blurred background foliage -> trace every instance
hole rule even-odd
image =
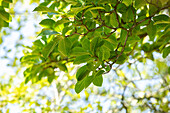
[[[162,55],[156,52],[153,53],[154,60],[150,60],[144,57],[143,53],[141,51],[141,56],[142,56],[140,60],[130,60],[126,63],[122,65],[118,65],[109,73],[104,76],[104,81],[102,87],[97,87],[93,85],[83,91],[79,94],[75,94],[74,87],[76,82],[75,77],[76,69],[80,66],[73,66],[72,64],[68,64],[68,73],[65,73],[58,70],[56,79],[49,85],[47,78],[44,78],[37,82],[33,84],[29,83],[25,85],[24,82],[23,70],[26,69],[20,63],[19,59],[23,56],[24,48],[29,48],[32,44],[36,37],[40,32],[41,28],[38,24],[44,16],[41,14],[36,12],[32,12],[34,9],[40,2],[39,0],[14,0],[10,4],[10,8],[6,7],[7,12],[12,16],[12,22],[10,22],[9,27],[5,26],[7,28],[1,28],[0,37],[0,112],[5,113],[13,113],[15,110],[15,113],[34,112],[80,112],[93,112],[122,113],[127,112],[132,113],[165,112],[170,112],[170,81],[169,70],[170,58],[169,56],[164,59],[163,60]]]

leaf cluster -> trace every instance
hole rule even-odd
[[[26,83],[31,80],[34,82],[40,81],[42,77],[47,77],[50,84],[55,77],[55,69],[58,68],[62,71],[67,72],[67,65],[72,63],[81,67],[77,70],[76,77],[77,81],[75,88],[76,93],[80,93],[83,89],[88,87],[92,83],[97,86],[101,86],[103,81],[103,75],[109,72],[112,68],[112,66],[117,64],[121,65],[128,61],[130,57],[138,60],[142,50],[145,54],[145,57],[149,59],[154,60],[152,53],[155,51],[163,54],[163,57],[166,58],[170,52],[169,48],[170,32],[169,15],[163,14],[161,13],[170,8],[170,2],[162,0],[123,0],[92,0],[94,1],[86,0],[67,0],[59,1],[47,0],[34,9],[34,11],[38,11],[48,16],[48,18],[43,20],[39,23],[43,28],[39,35],[37,40],[33,42],[33,46],[29,48],[32,52],[25,52],[25,56],[21,58],[21,63],[28,65],[28,67],[23,74],[26,78]],[[148,36],[150,38],[145,42]]]

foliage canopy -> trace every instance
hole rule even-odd
[[[162,53],[163,57],[166,58],[170,52],[169,47],[170,31],[170,25],[169,23],[170,19],[168,15],[160,13],[166,10],[169,6],[170,2],[168,1],[161,1],[157,0],[149,1],[143,1],[137,0],[133,1],[125,0],[121,1],[113,0],[78,1],[72,0],[60,1],[50,1],[52,0],[41,3],[41,4],[33,10],[38,11],[48,16],[48,18],[41,21],[40,25],[44,27],[41,32],[38,36],[41,37],[36,40],[31,48],[31,52],[26,52],[24,57],[21,58],[21,62],[28,65],[28,68],[25,70],[24,75],[26,77],[25,84],[30,80],[34,82],[38,81],[43,77],[47,76],[50,83],[52,82],[55,77],[55,68],[58,68],[63,71],[67,73],[67,64],[71,63],[76,64],[82,64],[78,70],[76,76],[77,82],[75,86],[75,90],[78,94],[80,92],[85,88],[86,88],[92,83],[97,86],[101,86],[103,81],[102,75],[108,73],[112,68],[113,64],[122,64],[128,61],[129,57],[133,59],[140,59],[141,55],[141,51],[144,51],[146,58],[153,60],[153,51],[156,51]],[[144,40],[149,35],[149,42],[145,43]]]
[[[38,34],[37,39],[33,43],[33,47],[27,47],[24,52],[24,56],[20,59],[21,63],[28,68],[24,71],[25,83],[31,82],[35,83],[39,81],[44,77],[48,77],[48,82],[50,83],[57,78],[56,73],[58,69],[66,73],[70,72],[68,68],[71,64],[78,65],[79,67],[76,73],[76,78],[77,82],[75,85],[75,92],[80,93],[83,89],[88,87],[92,83],[97,86],[102,86],[103,80],[103,75],[108,73],[113,70],[117,70],[120,65],[128,63],[129,68],[133,63],[129,62],[134,61],[144,62],[148,59],[154,61],[153,52],[161,53],[163,58],[166,58],[170,52],[170,19],[169,15],[170,5],[170,0],[46,0],[40,4],[33,10],[39,12],[47,16],[39,24],[43,27],[42,31]],[[0,0],[0,27],[7,27],[9,22],[11,21],[10,16],[5,10],[5,8],[9,8],[9,3],[13,2],[9,0]],[[164,72],[164,76],[170,74],[170,68]],[[118,75],[125,76],[121,71],[117,71]],[[162,107],[163,111],[168,111],[168,109]],[[145,96],[146,99],[153,98]],[[133,98],[137,98],[134,94]],[[123,104],[125,108],[127,107]]]

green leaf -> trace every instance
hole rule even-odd
[[[122,14],[122,18],[124,22],[129,22],[134,21],[134,19],[135,9],[131,6],[128,7],[126,12]]]
[[[135,0],[135,7],[137,8],[141,8],[141,7],[146,5],[146,1],[144,0]]]
[[[42,47],[40,48],[44,47],[44,45],[40,40],[39,38],[38,40],[34,41],[33,44],[38,47]]]
[[[86,38],[81,42],[82,47],[85,49],[90,51],[90,40]]]
[[[90,75],[92,76],[87,76],[85,79],[85,84],[84,85],[86,89],[93,81],[95,77],[94,75]]]
[[[126,39],[127,33],[127,31],[122,29],[121,32],[120,37],[120,41],[123,45],[124,44]]]
[[[97,37],[93,38],[90,44],[90,52],[91,50],[94,55],[95,53],[96,48],[97,50],[97,46],[99,39],[100,38]]]
[[[168,16],[164,14],[159,14],[161,15],[154,16],[153,19],[155,22],[160,21],[168,21],[169,20],[169,16]]]
[[[64,0],[68,3],[74,5],[78,4],[78,2],[74,0]]]
[[[156,36],[156,32],[157,30],[155,25],[153,25],[153,21],[151,21],[149,25],[147,27],[147,31],[146,31],[150,38],[150,40],[154,40],[155,36]]]
[[[65,64],[59,63],[57,63],[58,68],[62,71],[67,72],[68,72],[68,70]]]
[[[77,47],[73,48],[71,55],[75,56],[88,55],[89,55],[89,51],[88,53],[84,48],[80,47]]]
[[[41,33],[37,35],[40,36],[44,36],[49,35],[60,34],[58,32],[51,30],[46,29],[42,29]]]
[[[116,18],[116,14],[114,13],[113,12],[110,16],[110,24],[114,27],[118,27],[118,23]]]
[[[72,44],[69,38],[65,38],[63,39],[62,39],[59,41],[58,50],[63,56],[68,56],[70,53],[70,49],[71,51]]]
[[[102,9],[105,10],[105,8],[101,7],[90,7],[92,8],[88,8],[84,13],[84,14],[88,12],[89,11],[98,9]]]
[[[85,80],[80,80],[82,81],[78,81],[75,86],[75,91],[76,93],[80,93],[85,87],[84,83],[85,85]]]
[[[93,84],[97,86],[102,86],[103,80],[103,78],[101,74],[100,76],[96,76],[94,80],[93,79]]]
[[[58,12],[45,6],[39,5],[41,6],[36,7],[33,11],[38,11],[45,12],[49,12],[58,13]]]
[[[95,75],[95,76],[99,76],[103,74],[105,71],[103,70],[99,70]]]
[[[98,55],[101,61],[102,59],[102,61],[107,60],[110,56],[110,51],[107,47],[103,46],[100,48],[100,51]]]
[[[111,51],[113,51],[116,46],[109,42],[105,40],[104,45],[102,45]]]
[[[87,55],[83,55],[81,56],[77,56],[73,63],[74,64],[79,64],[88,62],[93,61],[93,57],[92,59],[91,56]]]
[[[62,20],[58,20],[55,24],[55,27],[65,23],[72,22],[70,20],[66,19],[60,19]]]
[[[170,51],[170,46],[169,46],[163,49],[163,56],[162,54],[163,58],[165,58],[169,55]]]
[[[85,66],[80,67],[77,72],[76,75],[77,80],[80,81],[86,77],[90,72],[87,68],[86,64]]]
[[[125,13],[127,9],[126,5],[123,3],[121,3],[117,5],[117,8],[118,12],[123,13]]]
[[[42,51],[43,56],[46,58],[48,57],[50,53],[54,50],[55,46],[58,44],[59,40],[54,40],[56,41],[52,41],[46,45]]]
[[[135,35],[128,37],[127,43],[131,43],[131,44],[139,41],[140,40],[139,36]]]
[[[132,4],[132,0],[123,0],[122,3],[123,3],[127,6],[130,6],[128,5]]]
[[[158,21],[153,24],[153,25],[162,24],[170,24],[170,21]]]
[[[2,44],[3,40],[2,41],[2,37],[0,37],[0,44]]]
[[[46,19],[42,20],[39,24],[43,27],[48,28],[53,28],[55,24],[55,21],[51,19]]]
[[[8,13],[4,10],[0,10],[0,19],[1,17],[4,21],[9,22],[11,22],[11,18],[9,14],[10,13]]]
[[[3,1],[8,3],[12,3],[12,0],[3,0]]]
[[[167,4],[169,0],[160,0],[160,1],[162,5],[166,5]]]
[[[117,40],[115,36],[111,35],[110,37],[106,39],[107,41],[111,43],[116,47],[117,47]]]
[[[93,5],[89,5],[87,6],[75,8],[71,8],[71,13],[75,13],[73,14],[75,15],[84,10],[92,6]]]
[[[39,59],[40,57],[40,55],[25,55],[27,56],[23,56],[20,60],[22,62],[31,61],[29,60],[35,59]]]
[[[149,16],[151,16],[159,9],[157,7],[151,4],[149,4]]]
[[[127,56],[123,53],[118,59],[116,62],[118,64],[123,64],[126,60]]]

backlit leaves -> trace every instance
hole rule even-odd
[[[66,38],[62,39],[59,41],[58,50],[62,55],[66,57],[67,56],[70,54],[72,44],[69,38]]]
[[[104,1],[100,0],[101,1],[95,0],[94,2],[88,1],[83,1],[65,0],[62,4],[57,2],[54,4],[50,2],[44,2],[33,10],[41,12],[49,17],[43,20],[39,23],[43,28],[39,35],[38,39],[33,43],[34,45],[32,49],[33,53],[30,53],[24,56],[21,60],[23,62],[33,62],[34,65],[31,65],[27,75],[27,81],[31,80],[30,76],[34,76],[31,70],[33,66],[41,65],[42,69],[35,73],[41,78],[48,75],[46,75],[41,72],[47,73],[51,72],[48,77],[48,81],[51,83],[54,78],[55,80],[55,74],[54,70],[59,68],[61,71],[68,72],[67,65],[73,64],[80,66],[76,74],[77,84],[76,82],[75,89],[76,93],[80,93],[83,89],[88,87],[92,83],[97,86],[102,86],[103,80],[103,74],[108,73],[112,68],[113,64],[124,64],[125,62],[129,63],[129,58],[135,59],[145,58],[153,60],[153,56],[152,52],[155,51],[162,53],[165,59],[169,54],[169,44],[168,46],[169,38],[169,16],[164,14],[158,14],[163,9],[162,5],[166,5],[167,1],[163,1],[157,0],[161,4],[156,4],[155,0],[151,1],[131,0],[115,1],[108,0]],[[151,42],[145,41],[147,38],[148,35]],[[140,53],[142,51],[145,53],[142,57]],[[49,70],[46,72],[43,70]]]

